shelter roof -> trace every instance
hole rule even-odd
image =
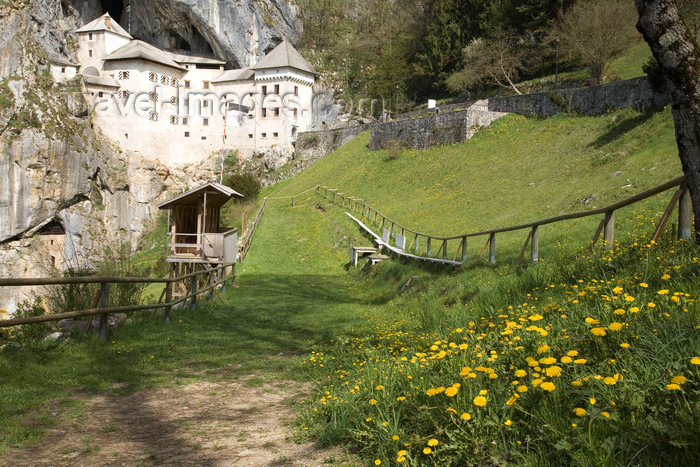
[[[88,23],[75,31],[77,33],[83,33],[99,31],[109,31],[113,33],[127,38],[132,39],[132,36],[119,25],[115,20],[110,17],[109,13],[105,13],[105,14]]]
[[[179,195],[169,200],[162,202],[156,206],[160,209],[171,209],[179,205],[197,205],[206,191],[207,197],[207,205],[213,207],[219,207],[226,203],[231,197],[236,196],[243,197],[243,195],[224,185],[213,182],[209,182]]]
[[[317,74],[313,66],[286,40],[276,47],[255,65],[250,68],[255,70],[275,68],[286,67],[291,67],[314,74]]]
[[[113,52],[106,57],[104,61],[111,61],[131,59],[141,59],[150,61],[181,70],[185,70],[185,68],[174,61],[169,53],[165,52],[158,48],[140,40],[133,40]]]

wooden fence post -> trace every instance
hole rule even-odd
[[[496,260],[495,253],[495,233],[491,233],[489,239],[489,261],[491,264],[495,264]]]
[[[193,294],[191,298],[191,304],[190,306],[192,310],[196,309],[197,294],[198,284],[198,276],[196,275],[191,278],[191,293]]]
[[[443,256],[442,254],[443,259],[447,259],[447,239],[443,240],[442,250]]]
[[[678,212],[678,239],[689,240],[691,236],[693,218],[692,203],[689,191],[687,186],[687,182],[684,182],[681,186],[682,193],[680,197]]]
[[[427,256],[430,257],[431,255],[431,242],[432,238],[428,236],[427,239]]]
[[[612,250],[614,242],[614,221],[615,223],[614,211],[608,211],[605,213],[604,236],[604,240],[605,248]]]
[[[166,282],[165,299],[167,304],[168,304],[165,308],[165,318],[166,323],[171,321],[171,313],[172,305],[171,307],[172,299],[172,291],[173,287],[171,281]],[[171,277],[172,279],[172,272]]]
[[[531,236],[531,262],[535,264],[538,262],[538,258],[539,236],[539,226],[536,225],[532,227]]]
[[[467,258],[467,251],[466,253],[467,247],[467,237],[465,236],[463,237],[462,238],[462,246],[461,244],[462,252],[462,262],[466,262]]]
[[[109,307],[109,303],[110,283],[100,283],[100,295],[99,308],[105,308]],[[107,340],[107,330],[108,318],[106,313],[102,313],[99,317],[99,338],[102,340]]]

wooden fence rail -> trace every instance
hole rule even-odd
[[[99,306],[95,308],[12,319],[0,320],[0,328],[45,322],[56,321],[69,318],[76,318],[100,315],[99,332],[101,340],[107,338],[107,315],[114,313],[123,313],[150,310],[165,309],[165,320],[170,321],[171,308],[190,299],[193,308],[196,304],[197,296],[212,291],[220,285],[225,285],[228,280],[235,281],[235,263],[224,263],[212,268],[207,268],[177,277],[169,278],[90,276],[43,278],[14,278],[0,279],[0,287],[7,286],[36,286],[82,284],[100,284],[99,301]],[[165,302],[142,305],[116,306],[109,306],[110,285],[119,283],[164,283],[165,287],[161,299],[165,295]],[[194,286],[191,293],[173,300],[172,295],[172,284],[191,279]],[[198,289],[197,285],[202,276],[208,276],[207,286]],[[219,280],[211,280],[216,276],[220,276]],[[230,273],[226,274],[229,267]]]
[[[382,213],[362,200],[340,193],[338,189],[321,186],[316,187],[316,193],[334,205],[338,201],[342,208],[346,205],[350,211],[359,213],[381,232],[385,241],[392,236],[400,235],[401,242],[405,242],[407,237],[412,237],[411,242],[405,250],[413,249],[416,255],[421,254],[429,258],[441,257],[448,260],[448,242],[457,240],[453,262],[461,255],[462,262],[467,260],[466,246],[468,237],[488,236],[478,259],[479,261],[488,247],[489,262],[493,264],[496,260],[496,234],[526,229],[529,231],[518,260],[518,265],[523,259],[528,245],[530,245],[530,261],[536,263],[539,258],[540,227],[548,224],[604,214],[588,250],[592,250],[601,234],[604,238],[605,248],[612,249],[614,240],[615,211],[671,189],[678,187],[660,221],[651,240],[657,241],[675,207],[679,202],[678,238],[689,239],[692,231],[692,206],[684,175],[662,184],[605,207],[561,215],[523,224],[500,228],[451,236],[436,236],[410,229]],[[432,253],[437,244],[438,250]],[[419,246],[424,242],[425,248]]]

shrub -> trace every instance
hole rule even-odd
[[[223,180],[224,185],[228,186],[243,195],[245,198],[234,198],[234,202],[242,202],[257,199],[258,193],[260,189],[260,181],[252,174],[245,172],[240,172],[229,175],[226,175]]]

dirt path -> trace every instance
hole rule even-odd
[[[34,449],[14,450],[0,457],[0,464],[16,466],[74,465],[87,466],[155,465],[202,466],[284,466],[348,465],[347,457],[336,450],[317,450],[312,443],[295,443],[292,438],[294,429],[291,424],[296,416],[290,405],[304,398],[304,387],[298,382],[272,382],[253,388],[250,379],[247,385],[245,381],[199,382],[183,386],[143,390],[127,396],[111,394],[93,396],[75,395],[79,410],[58,407],[43,414],[59,418],[61,422],[46,431],[40,445]]]

